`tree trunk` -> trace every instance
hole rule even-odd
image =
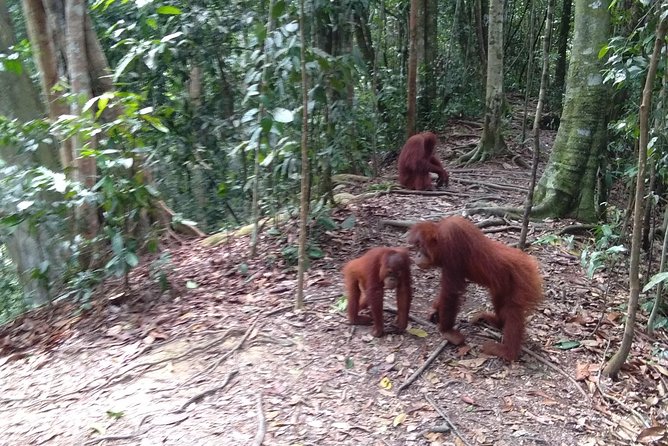
[[[410,4],[409,25],[409,56],[408,65],[407,88],[407,138],[416,133],[416,106],[417,60],[417,46],[418,24],[417,20],[420,4],[420,0],[411,0]]]
[[[295,309],[301,309],[304,305],[304,279],[305,271],[308,267],[308,256],[306,250],[308,239],[308,221],[310,198],[310,188],[309,179],[310,175],[308,147],[308,81],[305,63],[306,59],[305,50],[306,43],[304,30],[305,14],[304,0],[300,0],[300,33],[301,45],[300,54],[301,76],[302,98],[302,118],[301,141],[301,179],[300,212],[299,248],[298,263],[297,292],[295,304]]]
[[[4,240],[13,263],[16,268],[24,293],[25,303],[29,306],[44,304],[58,291],[65,263],[64,252],[54,236],[49,233],[49,225],[42,224],[32,227],[27,221],[18,225]],[[22,122],[43,118],[44,105],[40,101],[38,92],[24,70],[20,75],[9,71],[0,71],[0,114]],[[60,171],[60,166],[55,145],[42,143],[34,155],[22,153],[15,147],[0,146],[0,158],[9,165],[14,165],[21,169],[33,167],[37,164],[53,171]],[[14,33],[5,0],[0,0],[0,53],[8,53],[9,47],[15,44]],[[48,265],[48,269],[42,279],[33,278],[33,271],[43,270]]]
[[[536,189],[536,205],[531,214],[537,217],[571,217],[584,221],[595,221],[598,217],[598,206],[596,202],[596,177],[599,166],[599,155],[606,144],[607,120],[604,112],[609,89],[603,83],[602,71],[605,61],[598,58],[599,50],[607,43],[610,27],[610,16],[607,0],[601,3],[592,3],[585,0],[576,0],[574,33],[564,107],[560,125],[549,161]]]
[[[560,111],[562,104],[562,96],[563,96],[567,64],[567,53],[568,39],[570,28],[572,5],[572,0],[564,0],[559,28],[557,44],[557,58],[555,66],[555,74],[554,87],[556,98],[556,103],[550,108],[554,111]]]
[[[545,21],[545,33],[543,43],[543,62],[541,76],[538,102],[536,112],[534,117],[532,133],[533,139],[533,153],[531,181],[527,195],[520,236],[518,243],[518,247],[523,250],[525,247],[528,229],[530,212],[533,202],[534,189],[536,182],[540,150],[540,121],[543,109],[545,99],[548,80],[549,68],[549,51],[550,45],[553,14],[553,4],[554,0],[548,0],[547,9],[547,13]],[[532,21],[533,19],[533,9],[532,11]]]
[[[436,65],[438,58],[438,0],[424,0],[423,14],[424,20],[422,37],[424,50],[424,79],[421,83],[421,93],[420,115],[423,120],[427,119],[431,116],[434,116],[432,109],[434,105],[434,99],[437,92],[437,79],[435,71]]]
[[[487,62],[486,103],[484,122],[481,139],[476,148],[461,157],[458,161],[467,163],[483,161],[504,151],[506,146],[504,141],[501,123],[504,102],[503,83],[503,72],[504,68],[503,55],[503,35],[504,7],[503,0],[489,0],[489,28]]]
[[[654,46],[643,91],[642,101],[639,112],[639,124],[640,128],[639,141],[638,170],[636,180],[635,204],[634,209],[634,221],[632,237],[629,278],[630,282],[629,297],[623,338],[619,349],[608,362],[602,373],[615,378],[626,360],[630,352],[634,336],[635,323],[639,300],[640,287],[639,274],[640,252],[642,224],[644,197],[644,187],[649,127],[649,116],[651,105],[651,96],[661,51],[668,27],[668,17],[664,17],[656,31]]]

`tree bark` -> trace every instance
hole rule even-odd
[[[533,152],[531,182],[528,193],[523,216],[522,227],[518,243],[518,247],[523,250],[525,248],[528,229],[530,212],[533,204],[534,189],[536,182],[540,150],[540,121],[545,101],[549,70],[549,51],[550,45],[553,14],[553,6],[554,0],[548,0],[547,9],[547,13],[545,21],[545,34],[543,38],[543,60],[541,76],[538,102],[534,118],[532,131],[533,141]],[[532,11],[532,21],[533,19],[533,9]]]
[[[308,219],[310,199],[310,187],[309,180],[310,176],[308,146],[308,81],[306,67],[305,65],[306,61],[305,49],[306,43],[304,30],[305,14],[304,0],[300,0],[300,32],[301,46],[300,53],[302,100],[302,118],[301,141],[301,179],[300,214],[299,245],[297,286],[297,294],[295,304],[295,309],[301,309],[304,305],[304,279],[305,271],[308,267],[308,256],[306,250],[308,239]]]
[[[638,171],[636,179],[636,186],[634,212],[634,222],[632,236],[629,278],[630,282],[629,297],[623,338],[619,349],[608,362],[603,371],[606,376],[616,377],[619,371],[629,355],[633,341],[636,317],[639,301],[640,286],[639,275],[640,252],[644,196],[644,186],[647,157],[649,126],[649,116],[651,105],[651,96],[661,51],[668,27],[668,17],[664,17],[656,31],[653,51],[648,69],[639,112],[639,126],[640,124]]]
[[[536,189],[536,204],[531,213],[537,217],[570,217],[589,222],[597,220],[599,215],[596,199],[596,176],[599,165],[599,155],[606,145],[607,119],[605,113],[608,89],[603,83],[602,71],[605,61],[598,58],[599,51],[607,42],[610,29],[610,15],[607,0],[600,3],[592,3],[585,0],[576,0],[574,37],[564,107],[560,125],[549,161]]]
[[[563,3],[561,18],[559,26],[557,45],[557,58],[555,66],[555,73],[554,88],[556,96],[556,102],[551,109],[555,111],[560,111],[562,104],[562,96],[563,96],[567,64],[567,56],[568,38],[570,30],[572,5],[572,0],[564,0]]]
[[[466,163],[483,161],[500,153],[506,149],[501,123],[504,102],[503,81],[504,60],[503,55],[503,36],[504,4],[503,0],[489,0],[489,28],[487,62],[486,105],[482,135],[477,147],[470,152],[460,157],[459,161]]]
[[[436,63],[438,59],[438,0],[424,0],[423,11],[424,20],[422,37],[424,50],[424,80],[421,84],[421,102],[420,106],[421,114],[423,120],[432,115],[433,101],[437,92],[437,79],[435,71]]]
[[[411,0],[410,4],[409,25],[409,54],[408,65],[407,88],[407,138],[416,133],[416,113],[417,69],[417,54],[418,50],[417,46],[418,24],[417,20],[420,4],[420,0]]]
[[[54,236],[49,231],[51,227],[45,223],[32,227],[27,221],[15,227],[11,234],[3,239],[15,267],[24,292],[24,301],[29,306],[44,304],[57,292],[62,284],[60,280],[65,263],[64,252]],[[21,75],[7,71],[0,71],[0,114],[22,122],[43,118],[44,107],[40,100],[37,88],[33,85],[25,71]],[[0,158],[9,165],[23,169],[34,167],[38,164],[53,171],[59,171],[60,167],[56,147],[52,144],[41,143],[34,155],[22,153],[15,147],[0,146]],[[15,44],[14,32],[5,0],[0,0],[0,53],[8,52],[9,47]],[[45,280],[34,279],[33,270],[41,270],[48,265]],[[3,209],[4,205],[0,210],[14,213],[15,209]]]

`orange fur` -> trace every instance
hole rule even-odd
[[[490,342],[483,344],[483,351],[511,361],[518,359],[525,330],[525,318],[542,300],[542,282],[537,261],[528,254],[487,237],[474,224],[462,217],[450,217],[437,222],[423,222],[415,224],[409,232],[409,242],[419,249],[415,263],[422,268],[440,267],[442,271],[440,295],[433,305],[438,318],[439,328],[445,338],[458,345],[465,341],[463,336],[454,326],[466,286],[466,279],[489,289],[495,313],[482,313],[474,317],[475,321],[484,321],[503,329],[503,343]]]
[[[369,250],[362,256],[348,262],[343,269],[345,286],[348,297],[347,308],[349,323],[359,325],[369,325],[373,323],[372,336],[380,337],[384,334],[383,317],[383,302],[385,285],[396,285],[397,313],[396,327],[402,332],[406,329],[412,296],[410,269],[410,257],[407,249],[403,248],[377,247]],[[359,310],[369,307],[372,317],[359,315]]]
[[[436,173],[438,176],[437,186],[448,185],[449,177],[447,172],[434,152],[437,141],[437,137],[432,132],[426,132],[414,135],[409,138],[403,147],[398,160],[399,181],[401,185],[408,189],[417,190],[434,190],[432,183],[430,172]]]

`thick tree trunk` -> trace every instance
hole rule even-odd
[[[599,164],[599,156],[606,143],[606,133],[607,117],[604,113],[608,92],[601,73],[605,61],[598,58],[599,50],[607,43],[610,27],[610,17],[607,0],[600,3],[592,3],[585,0],[575,0],[575,26],[564,107],[558,132],[549,161],[536,189],[536,204],[531,214],[538,217],[571,217],[584,221],[595,221],[598,217],[598,204],[596,200],[596,175]]]
[[[489,28],[487,59],[486,104],[484,123],[481,139],[476,148],[470,152],[460,157],[459,161],[467,163],[483,161],[504,151],[506,146],[504,141],[501,123],[504,102],[503,81],[504,60],[503,55],[503,37],[504,5],[503,0],[489,0]]]
[[[60,283],[55,281],[60,278],[65,260],[60,246],[49,233],[48,225],[42,224],[32,228],[27,222],[19,225],[4,240],[13,263],[17,267],[18,276],[23,288],[25,301],[28,306],[46,303],[53,297],[49,294],[58,290]],[[37,89],[30,80],[25,71],[20,75],[6,71],[0,71],[0,114],[24,122],[43,117],[44,106],[40,101]],[[22,169],[33,167],[37,164],[57,172],[60,168],[59,161],[55,155],[58,151],[51,145],[41,144],[35,155],[30,156],[13,147],[0,146],[0,158],[9,165],[14,165]],[[0,53],[7,53],[10,46],[14,44],[13,26],[9,19],[9,14],[4,0],[0,0]],[[33,271],[43,269],[44,266],[49,266],[44,280],[33,279]],[[14,208],[6,211],[15,212]],[[4,209],[0,208],[0,214]]]

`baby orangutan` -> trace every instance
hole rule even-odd
[[[345,286],[348,298],[347,311],[350,324],[359,325],[369,325],[373,324],[372,335],[379,338],[384,334],[383,313],[383,307],[384,289],[396,289],[397,309],[396,331],[402,332],[407,328],[408,317],[412,296],[410,269],[410,258],[407,248],[376,247],[369,250],[362,256],[348,262],[343,269]],[[359,314],[360,309],[370,308],[371,317]]]

